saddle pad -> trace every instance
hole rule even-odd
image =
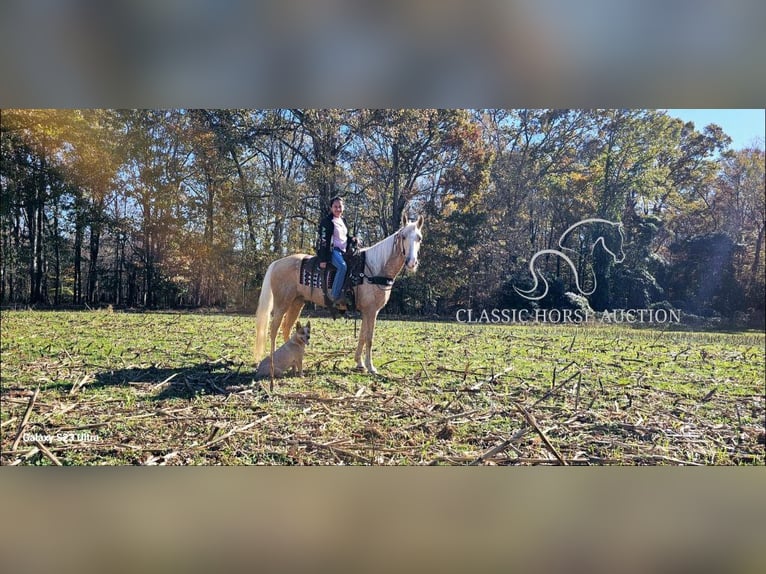
[[[331,286],[335,276],[336,270],[332,265],[328,265],[329,272],[318,267],[318,257],[304,257],[301,262],[300,273],[299,280],[300,284],[315,288],[319,288],[326,292],[327,288],[326,285]],[[327,282],[325,285],[325,278]]]

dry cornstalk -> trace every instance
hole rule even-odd
[[[488,378],[477,383],[471,386],[468,390],[474,392],[479,390],[483,385],[492,383],[499,379],[499,378],[513,369],[513,367],[509,367],[498,373],[493,374]]]
[[[552,395],[560,390],[568,383],[572,380],[579,375],[581,377],[582,372],[583,371],[579,370],[563,381],[557,384],[555,380],[556,378],[556,371],[554,370],[553,380],[552,381],[551,388],[532,404],[535,406]],[[576,363],[572,362],[559,372],[562,372],[568,368]]]
[[[294,440],[285,441],[289,444],[293,444],[306,446],[328,451],[334,455],[338,455],[361,462],[368,465],[373,464],[371,460],[350,450],[338,448],[331,443],[325,444],[320,443],[310,440],[302,439]]]
[[[16,466],[20,464],[24,461],[29,459],[41,451],[38,447],[32,447],[29,451],[9,464],[9,466]]]
[[[31,414],[32,409],[39,394],[39,385],[31,397],[18,429],[17,434],[11,447],[11,451],[15,451],[21,439],[21,437],[27,424],[29,418]]]
[[[41,452],[52,461],[54,465],[59,466],[64,466],[55,455],[43,444],[39,441],[34,441],[34,442]]]
[[[176,372],[174,373],[173,373],[163,381],[152,386],[151,389],[152,392],[158,388],[166,384],[167,384],[175,377],[180,373]]]
[[[520,404],[514,401],[514,405],[522,414],[527,421],[535,430],[541,438],[546,446],[562,465],[567,466],[567,462],[553,445],[543,431],[539,427],[533,416]]]
[[[88,382],[90,376],[87,372],[78,382],[74,383],[72,387],[69,392],[69,395],[73,395]]]
[[[512,446],[512,443],[519,439],[530,430],[530,426],[524,426],[515,432],[510,438],[505,440],[488,450],[470,463],[469,466],[474,466],[478,465],[497,454]]]
[[[237,433],[243,432],[251,428],[255,425],[262,420],[266,420],[263,418],[258,421],[252,422],[245,425],[241,427],[235,428],[225,434],[213,439],[196,448],[207,448],[211,446],[229,438]]]
[[[8,420],[0,423],[0,428],[13,423],[13,422],[17,420],[16,417],[13,417]]]

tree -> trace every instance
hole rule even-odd
[[[108,110],[75,110],[72,115],[67,138],[69,144],[65,153],[66,160],[67,178],[71,183],[74,200],[73,208],[75,229],[74,260],[74,303],[81,303],[82,290],[81,281],[82,240],[87,226],[89,233],[87,283],[85,301],[91,305],[97,302],[97,288],[100,275],[99,258],[104,227],[109,224],[107,208],[111,195],[116,192],[116,175],[122,160],[117,152],[120,139],[118,119]]]
[[[748,305],[753,313],[763,314],[764,274],[764,214],[766,210],[764,166],[765,159],[763,149],[747,148],[733,153],[724,158],[711,203],[711,209],[720,229],[739,245],[736,273],[740,284],[744,285]]]
[[[169,249],[174,237],[178,240],[183,223],[182,214],[179,209],[181,185],[185,178],[190,151],[181,137],[187,119],[180,111],[132,110],[121,113],[125,128],[125,149],[127,160],[121,171],[122,183],[135,208],[131,216],[138,227],[134,243],[136,252],[140,258],[141,268],[136,270],[142,277],[140,289],[133,292],[134,302],[150,307],[175,299],[174,288],[163,268],[168,263]]]
[[[29,279],[28,301],[32,304],[48,302],[46,269],[48,264],[46,253],[47,228],[49,223],[46,211],[57,199],[56,195],[62,191],[59,163],[64,146],[64,138],[70,118],[70,112],[53,110],[2,110],[2,134],[6,142],[4,146],[3,178],[7,184],[3,185],[4,213],[16,220],[15,255],[21,260],[26,260]],[[26,236],[28,240],[28,251],[22,247],[22,225],[26,226]]]
[[[736,311],[742,310],[744,301],[742,288],[736,280],[734,263],[738,246],[726,233],[718,232],[680,240],[671,246],[673,256],[670,276],[669,293],[671,302],[689,312],[704,315],[710,315],[714,312],[730,316]]]
[[[320,210],[326,209],[330,199],[339,193],[341,178],[343,174],[343,162],[347,160],[345,154],[347,149],[362,129],[365,116],[358,111],[330,109],[314,110],[293,109],[284,111],[281,115],[285,123],[282,132],[289,135],[283,140],[300,154],[307,166],[307,178],[316,192],[316,207]],[[289,134],[294,130],[306,135],[311,144],[297,146]]]
[[[399,227],[402,215],[417,191],[417,180],[434,174],[436,158],[441,151],[441,137],[457,116],[454,111],[424,109],[420,110],[376,110],[371,113],[362,139],[354,172],[358,185],[367,191],[366,203],[383,237],[387,236]]]
[[[427,214],[428,225],[421,272],[405,283],[406,289],[399,293],[409,293],[412,300],[420,302],[419,308],[424,312],[444,311],[446,301],[459,297],[470,300],[475,297],[484,298],[490,291],[491,276],[485,272],[485,265],[481,265],[492,246],[492,229],[487,225],[489,208],[486,199],[492,154],[485,144],[479,124],[465,110],[441,110],[435,115],[433,128],[436,132],[429,144],[415,156],[421,158],[422,168],[406,170],[410,183],[406,189],[412,202]],[[408,167],[416,166],[417,162],[407,161],[404,165]]]

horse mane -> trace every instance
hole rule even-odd
[[[362,250],[366,255],[366,264],[369,268],[372,275],[378,275],[382,274],[384,268],[393,251],[395,239],[399,231],[385,238],[373,245]]]

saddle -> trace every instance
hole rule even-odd
[[[319,256],[307,256],[302,259],[301,263],[299,279],[300,284],[314,288],[320,288],[324,294],[325,304],[329,309],[334,310],[333,303],[329,296],[337,270],[330,262],[324,269],[319,267]],[[344,259],[347,265],[347,271],[342,290],[346,297],[348,310],[356,311],[355,303],[354,288],[364,280],[365,254],[362,250],[353,254],[348,253],[344,254]]]

